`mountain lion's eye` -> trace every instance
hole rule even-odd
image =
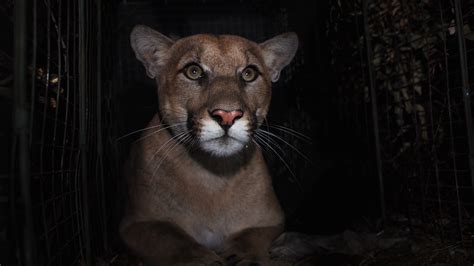
[[[204,76],[204,72],[202,68],[199,66],[195,64],[188,65],[185,69],[184,73],[186,77],[192,80],[197,80],[203,77]]]
[[[257,71],[254,66],[251,66],[247,67],[243,70],[241,75],[242,79],[246,82],[251,82],[255,80],[258,76],[259,75]]]

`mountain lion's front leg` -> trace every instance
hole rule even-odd
[[[182,229],[177,226],[167,222],[152,221],[146,222],[138,222],[130,225],[121,230],[121,236],[130,249],[147,265],[223,265],[221,258],[212,251],[203,246],[198,243]]]
[[[268,265],[269,261],[268,254],[269,249],[273,240],[281,234],[283,230],[283,226],[271,226],[269,227],[248,228],[230,237],[225,246],[223,252],[219,254],[222,258],[224,258],[229,265]]]

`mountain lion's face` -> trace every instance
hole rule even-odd
[[[228,35],[195,35],[181,39],[175,42],[161,34],[145,26],[136,26],[131,35],[131,43],[137,57],[145,66],[148,76],[157,80],[160,112],[163,121],[167,124],[175,137],[183,142],[189,141],[184,136],[193,135],[201,149],[216,156],[227,156],[239,152],[251,141],[253,133],[264,120],[267,113],[271,97],[271,83],[278,80],[281,69],[289,63],[295,54],[298,44],[296,34],[290,33],[280,35],[261,44],[236,36]]]

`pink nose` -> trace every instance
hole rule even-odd
[[[211,116],[222,126],[232,126],[236,119],[238,119],[242,117],[243,116],[243,112],[239,110],[228,111],[220,109],[217,109],[211,112]]]

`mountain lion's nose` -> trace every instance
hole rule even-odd
[[[224,128],[232,126],[235,121],[243,116],[243,112],[240,110],[235,110],[229,111],[221,109],[216,109],[211,112],[211,117],[219,123]]]

